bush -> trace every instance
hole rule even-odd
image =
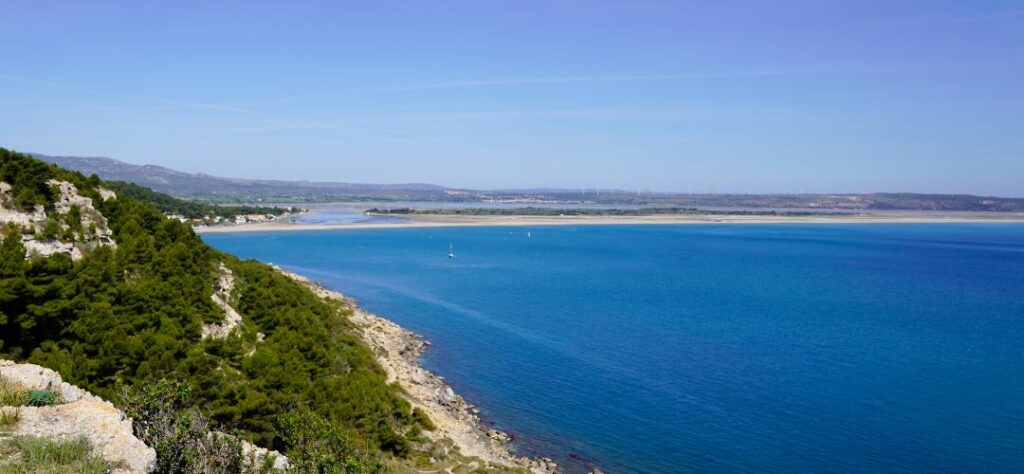
[[[47,220],[42,229],[37,232],[36,237],[40,240],[49,240],[58,237],[62,231],[60,224],[57,220],[51,218]]]
[[[140,390],[125,390],[121,398],[126,414],[132,418],[134,431],[137,437],[157,451],[157,473],[195,473],[212,474],[271,472],[272,459],[257,460],[243,455],[241,444],[235,437],[212,431],[200,410],[185,407],[192,392],[184,382],[165,379],[146,385]],[[342,429],[314,412],[304,409],[287,414],[280,423],[280,440],[285,444],[293,472],[301,474],[384,473],[386,469],[382,461],[368,456],[353,447]]]
[[[413,409],[413,417],[420,426],[424,429],[428,431],[432,431],[436,430],[436,427],[427,414],[423,410],[418,407]]]
[[[132,418],[135,435],[157,451],[157,473],[196,473],[209,474],[253,472],[243,454],[241,444],[235,438],[212,432],[206,419],[198,410],[184,408],[192,391],[183,382],[164,379],[135,391],[125,390],[123,397],[123,404],[127,415]]]
[[[296,472],[301,473],[333,474],[350,473],[382,473],[387,471],[380,459],[373,459],[361,454],[350,445],[345,435],[334,425],[310,410],[300,410],[286,415],[281,424],[281,437],[289,447],[287,454]]]
[[[37,407],[50,406],[57,403],[57,396],[55,392],[50,390],[29,390],[27,394],[27,405]]]

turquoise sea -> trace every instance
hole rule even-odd
[[[363,306],[423,335],[433,343],[424,360],[499,427],[513,434],[521,454],[552,456],[574,473],[596,465],[607,472],[940,472],[1024,472],[1024,224],[999,224],[715,225],[402,229],[210,234],[204,240],[237,256],[279,264],[358,299]],[[456,258],[446,258],[451,243]]]

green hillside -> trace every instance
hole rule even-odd
[[[302,448],[303,437],[282,435],[282,420],[291,412],[323,420],[323,429],[342,434],[345,442],[369,456],[402,457],[409,454],[418,433],[428,422],[400,397],[397,386],[389,385],[370,351],[353,332],[347,307],[314,296],[307,288],[256,261],[242,261],[208,247],[187,225],[168,219],[148,203],[122,192],[115,198],[103,200],[99,188],[124,189],[0,148],[0,180],[10,186],[8,209],[29,210],[41,204],[68,240],[85,239],[70,229],[75,221],[53,211],[58,196],[47,181],[53,179],[71,182],[106,219],[116,245],[91,246],[77,261],[64,254],[28,258],[20,235],[34,231],[10,224],[3,227],[0,249],[0,357],[28,361],[57,370],[70,382],[111,400],[120,400],[123,389],[136,392],[165,378],[185,381],[192,395],[184,408],[198,408],[209,415],[213,427],[283,452]],[[224,311],[211,300],[222,263],[235,277],[230,303],[244,317],[240,326],[224,339],[202,338],[203,325],[224,321]],[[157,196],[167,205],[168,196],[134,192],[139,198]]]

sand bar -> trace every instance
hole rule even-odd
[[[522,216],[412,215],[408,221],[379,223],[370,222],[325,224],[302,224],[290,222],[277,222],[216,226],[201,226],[194,228],[197,233],[288,231],[362,229],[509,226],[545,226],[618,225],[719,224],[865,224],[908,223],[1024,223],[1024,213],[1002,213],[987,215],[938,215],[906,213],[896,214],[825,215],[817,216],[683,215],[617,216]]]

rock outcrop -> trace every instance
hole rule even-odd
[[[142,474],[152,472],[156,465],[156,452],[134,436],[131,420],[112,404],[84,390],[68,384],[55,371],[31,364],[19,364],[6,360],[0,360],[0,376],[26,389],[33,390],[50,390],[56,393],[61,403],[53,406],[31,407],[18,407],[19,421],[11,429],[9,436],[32,436],[53,439],[67,439],[83,437],[89,441],[95,454],[107,461],[115,474]],[[8,406],[0,409],[14,410]]]
[[[215,290],[211,297],[214,303],[223,311],[225,316],[223,321],[219,324],[207,324],[202,327],[202,338],[225,339],[231,332],[242,323],[242,316],[233,308],[228,303],[235,284],[234,274],[221,262],[219,269],[219,276],[214,289]]]
[[[32,211],[18,210],[14,203],[12,188],[8,183],[0,182],[0,224],[15,224],[22,229],[22,242],[26,249],[26,257],[41,256],[46,257],[57,254],[67,254],[74,260],[81,259],[88,250],[100,245],[117,246],[106,220],[99,211],[95,209],[92,199],[79,194],[77,188],[70,182],[50,179],[47,183],[57,191],[58,196],[50,213],[41,205],[35,205]],[[66,241],[55,237],[37,238],[36,236],[55,216],[64,217],[74,208],[78,208],[81,231],[76,233],[74,241]],[[101,189],[101,195],[105,199],[117,197],[112,191]],[[59,225],[62,232],[68,229],[67,223],[61,221]]]
[[[12,193],[12,186],[5,182],[0,181],[0,224],[12,223],[24,228],[33,228],[37,222],[44,222],[46,218],[45,208],[41,205],[36,205],[31,212],[25,211],[20,211],[15,207]]]
[[[247,441],[243,440],[241,443],[243,457],[251,460],[251,466],[261,466],[264,461],[270,457],[273,461],[272,468],[277,471],[287,471],[291,466],[290,460],[280,452],[266,449],[255,445]]]
[[[100,194],[101,198],[105,201],[112,199],[116,199],[117,196],[115,192],[106,188],[98,186],[96,189],[99,194]]]
[[[70,182],[51,179],[46,183],[58,190],[59,196],[53,205],[58,214],[65,215],[71,211],[72,207],[78,207],[80,212],[80,222],[83,228],[88,230],[81,236],[83,241],[94,241],[100,244],[116,246],[111,234],[106,218],[94,208],[92,199],[80,195],[76,187]],[[117,197],[112,191],[101,188],[108,196]]]

